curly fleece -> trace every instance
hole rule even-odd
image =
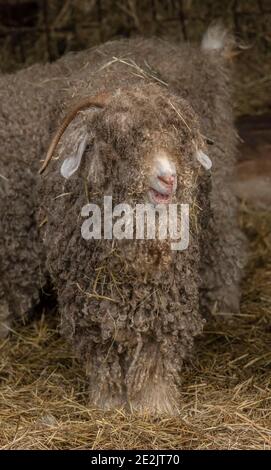
[[[2,106],[0,113],[0,136],[3,143],[0,155],[0,182],[2,223],[0,230],[1,283],[0,287],[0,313],[3,323],[16,314],[23,316],[38,302],[40,292],[49,280],[57,294],[62,330],[86,365],[92,402],[107,409],[127,403],[134,409],[174,413],[178,402],[182,363],[192,349],[194,337],[201,333],[204,323],[203,314],[214,308],[233,311],[239,308],[239,285],[244,259],[244,243],[236,222],[236,201],[228,185],[234,164],[236,139],[230,104],[230,74],[227,63],[219,52],[204,53],[193,45],[174,46],[158,40],[119,40],[81,53],[68,55],[54,64],[34,67],[0,79]],[[97,240],[85,241],[81,235],[81,209],[88,201],[102,205],[104,194],[113,195],[113,204],[126,201],[132,205],[143,202],[147,188],[147,172],[155,149],[165,149],[177,165],[178,187],[175,202],[190,203],[190,241],[188,249],[182,252],[170,251],[170,239],[161,241]],[[50,134],[59,123],[66,109],[80,98],[102,92],[109,91],[113,98],[103,110],[88,110],[78,114],[61,139],[55,157],[42,178],[36,174],[50,139]],[[82,125],[87,128],[89,143],[78,171],[67,181],[60,175],[60,167],[66,154],[75,146],[74,137]],[[195,148],[206,150],[204,141],[207,136],[215,142],[207,151],[214,165],[210,175],[194,159]]]

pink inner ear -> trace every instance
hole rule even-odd
[[[75,154],[73,154],[65,159],[61,166],[61,167],[60,171],[62,176],[66,179],[70,177],[76,172],[80,165],[83,154],[87,145],[88,135],[88,134],[84,132],[77,141],[77,149],[75,150]]]

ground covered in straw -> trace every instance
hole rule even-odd
[[[207,324],[203,337],[198,340],[193,360],[187,364],[183,372],[183,386],[179,417],[158,419],[126,414],[120,411],[104,413],[88,406],[84,372],[57,331],[57,315],[53,312],[38,318],[27,326],[16,326],[10,338],[0,344],[0,449],[7,449],[177,449],[271,449],[271,232],[271,214],[256,212],[243,208],[240,221],[250,240],[250,258],[246,279],[243,284],[243,295],[241,313],[233,317],[219,315]]]

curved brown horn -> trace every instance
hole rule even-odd
[[[65,117],[63,121],[57,130],[52,140],[46,155],[44,162],[39,170],[39,174],[43,173],[45,169],[50,161],[52,157],[57,145],[66,129],[78,113],[83,110],[92,107],[103,108],[107,103],[109,99],[110,95],[109,93],[101,93],[101,94],[83,99],[72,108]]]

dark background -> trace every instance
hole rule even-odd
[[[271,0],[232,0],[228,1],[214,0],[74,0],[0,0],[0,71],[9,72],[38,61],[53,61],[68,51],[83,49],[113,39],[138,35],[151,36],[155,35],[177,42],[188,40],[199,40],[209,24],[219,18],[234,34],[241,46],[241,53],[236,59],[236,115],[266,112],[270,107],[269,92],[271,84]]]

